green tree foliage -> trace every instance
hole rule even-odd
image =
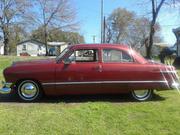
[[[80,33],[74,32],[66,32],[58,29],[52,28],[50,29],[48,29],[48,33],[47,40],[49,42],[53,41],[60,42],[65,42],[73,44],[78,44],[86,42],[84,41],[84,37],[79,34]],[[42,32],[42,27],[41,27],[36,30],[32,31],[30,38],[38,40],[42,42],[44,42],[44,36]]]

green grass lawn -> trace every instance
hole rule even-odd
[[[176,90],[172,91],[168,91],[156,92],[156,98],[152,101],[140,103],[138,102],[132,102],[130,99],[126,100],[96,100],[94,101],[90,100],[86,100],[82,102],[67,102],[60,97],[55,101],[51,102],[51,100],[49,101],[37,103],[27,103],[5,102],[0,102],[0,135],[15,135],[13,134],[22,135],[62,135],[104,135],[145,135],[180,135],[180,94]],[[0,80],[3,80],[2,74],[2,70],[6,67],[11,64],[12,61],[17,59],[21,60],[25,58],[11,57],[0,57]]]

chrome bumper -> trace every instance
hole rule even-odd
[[[11,93],[12,90],[11,87],[13,83],[6,83],[2,82],[3,86],[4,87],[0,88],[0,94],[7,94]]]
[[[176,82],[174,82],[171,84],[171,88],[176,89],[180,89],[180,83]]]

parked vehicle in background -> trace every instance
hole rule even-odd
[[[173,66],[169,66],[154,62],[146,60],[139,54],[130,48],[126,46],[122,45],[102,44],[84,44],[80,45],[72,45],[67,47],[56,59],[38,60],[34,61],[16,62],[9,67],[4,70],[4,77],[7,83],[4,83],[4,87],[0,89],[0,93],[7,94],[13,91],[18,95],[21,100],[30,102],[38,100],[43,94],[50,95],[63,95],[96,94],[100,94],[131,93],[133,98],[139,101],[143,101],[150,100],[153,95],[153,90],[164,90],[179,87],[179,84],[175,69]]]

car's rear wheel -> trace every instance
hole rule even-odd
[[[147,90],[149,89],[145,90],[135,90],[131,91],[131,94],[133,98],[137,101],[147,101],[152,99],[153,95],[153,90]]]
[[[17,93],[19,97],[22,101],[28,102],[32,102],[36,101],[40,99],[42,95],[42,92],[39,84],[34,81],[30,80],[23,80],[25,81],[21,81],[18,86],[17,89]]]

